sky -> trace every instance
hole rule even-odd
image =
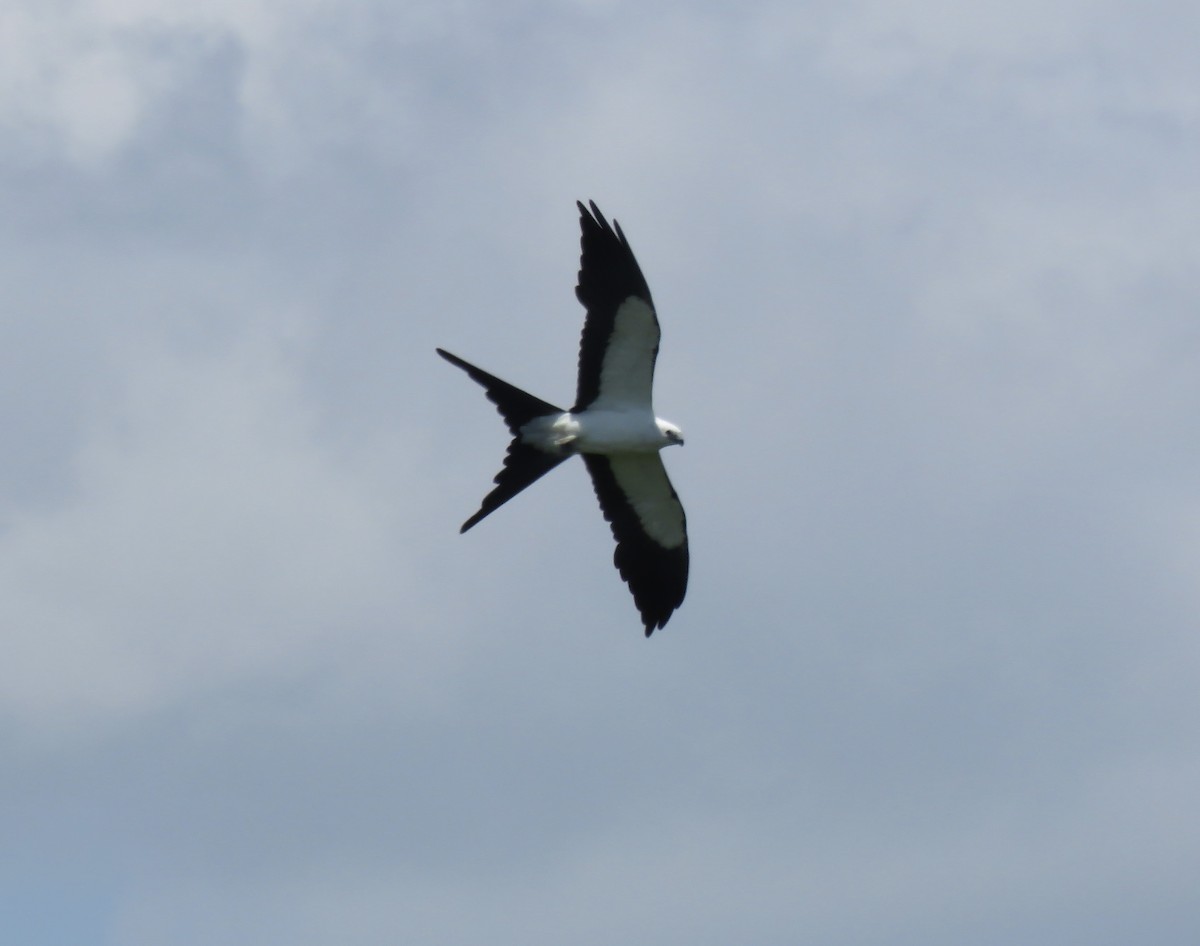
[[[1200,441],[1200,176],[1200,11],[1186,0],[715,2],[388,0],[6,0],[0,32],[0,930],[24,946],[527,944],[1192,946],[1200,937]],[[591,199],[622,224],[653,290],[663,329],[654,407],[685,430],[687,445],[664,456],[688,514],[692,562],[688,598],[666,628],[645,640],[582,464],[569,462],[463,537],[457,529],[490,487],[508,436],[478,388],[433,354],[440,345],[551,402],[571,401],[579,332],[577,199]]]

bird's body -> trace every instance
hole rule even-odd
[[[644,411],[591,409],[578,414],[569,412],[536,418],[521,428],[521,441],[550,453],[558,452],[608,455],[626,453],[654,453],[666,446],[682,442],[682,436],[677,427]]]
[[[565,412],[439,348],[437,352],[480,384],[497,407],[513,435],[504,466],[479,510],[461,526],[463,533],[570,456],[582,455],[602,508],[618,543],[613,561],[630,588],[643,619],[647,636],[665,624],[685,596],[689,561],[685,515],[658,454],[663,447],[683,443],[682,432],[674,424],[656,417],[652,405],[652,384],[660,332],[648,286],[618,224],[610,226],[593,202],[589,210],[580,203],[581,265],[576,294],[587,310],[580,348],[578,388],[575,407]]]

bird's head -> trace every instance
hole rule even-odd
[[[656,419],[656,423],[659,430],[663,437],[666,441],[666,445],[684,445],[684,439],[682,430],[677,426],[667,421]]]

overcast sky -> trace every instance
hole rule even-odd
[[[1200,10],[1192,0],[886,0],[675,3],[445,0],[5,0],[0,33],[0,933],[21,946],[369,946],[373,944],[971,946],[1191,946],[1200,940],[1200,57]],[[490,487],[508,437],[480,390],[433,354],[439,344],[552,402],[570,402],[582,311],[574,299],[580,197],[620,220],[650,281],[664,330],[655,406],[688,436],[664,457],[690,518],[692,586],[669,626],[646,641],[582,464],[568,463],[463,537],[457,529]]]

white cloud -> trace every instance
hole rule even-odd
[[[63,158],[87,170],[101,167],[128,145],[148,117],[167,104],[208,44],[231,42],[238,50],[242,65],[237,98],[248,128],[286,126],[296,102],[289,101],[288,83],[313,71],[324,73],[323,82],[336,88],[343,77],[329,66],[351,62],[323,42],[331,30],[352,35],[367,3],[338,4],[323,0],[256,0],[183,4],[165,0],[98,0],[69,4],[7,3],[0,25],[0,126],[8,129],[8,148],[36,159]]]
[[[204,690],[252,678],[306,673],[323,654],[369,628],[372,614],[405,598],[407,553],[397,542],[401,515],[369,465],[394,460],[385,454],[340,457],[316,440],[311,412],[296,387],[295,368],[274,341],[246,338],[224,355],[193,356],[144,349],[129,359],[126,387],[117,404],[97,417],[76,457],[74,493],[59,506],[15,514],[0,539],[0,622],[6,629],[8,651],[0,677],[0,695],[8,715],[33,723],[145,714]]]

